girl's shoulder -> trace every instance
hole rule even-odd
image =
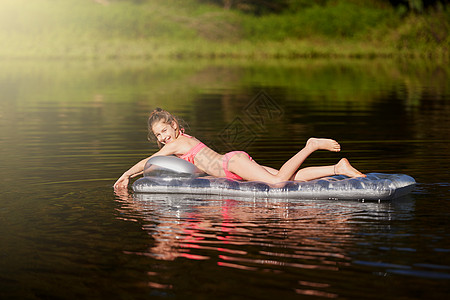
[[[182,155],[189,151],[192,147],[196,146],[200,141],[194,137],[190,136],[188,137],[184,134],[182,135],[181,135],[172,142],[163,146],[163,151],[172,154],[178,155]]]
[[[195,144],[199,142],[200,142],[196,137],[189,135],[185,133],[181,133],[179,137],[178,136],[177,141],[184,142],[186,142],[190,144]]]

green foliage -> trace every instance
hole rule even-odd
[[[366,0],[282,0],[274,2],[288,6],[283,12],[255,15],[232,9],[226,10],[205,0],[109,0],[107,5],[102,5],[92,0],[67,0],[63,1],[45,0],[0,0],[0,58],[44,57],[49,58],[116,58],[121,57],[146,58],[169,57],[237,57],[254,58],[275,57],[321,57],[344,56],[357,57],[390,56],[404,53],[418,55],[425,51],[427,56],[434,51],[444,57],[448,57],[449,13],[445,5],[439,11],[421,15],[411,15],[404,20],[386,1]],[[242,3],[236,0],[235,4]]]
[[[40,0],[33,1],[17,0],[2,0],[0,7],[0,31],[4,30],[17,35],[44,36],[51,34],[56,36],[72,34],[76,37],[86,35],[92,38],[131,38],[135,39],[144,38],[176,38],[189,37],[195,35],[195,31],[181,23],[173,21],[178,11],[166,5],[153,5],[149,3],[145,5],[136,5],[132,3],[122,1],[106,5],[101,5],[90,0],[68,0],[62,1]]]
[[[436,10],[442,10],[443,6],[448,5],[449,0],[382,0],[388,2],[397,9],[399,15],[404,16],[409,13],[420,14],[425,14],[431,11]]]
[[[332,5],[320,6],[318,5],[310,6],[292,13],[287,13],[280,15],[270,15],[257,18],[245,18],[243,24],[249,38],[258,39],[271,39],[302,38],[322,36],[332,38],[345,38],[360,37],[374,27],[379,26],[389,21],[394,15],[392,10],[382,9],[374,7],[368,7],[345,1],[341,1]]]
[[[448,51],[448,47],[450,46],[450,25],[448,21],[450,18],[450,10],[434,12],[427,16],[409,16],[398,26],[397,30],[389,35],[388,38],[398,49],[405,50],[413,50],[420,51],[424,53],[431,53],[435,51]]]

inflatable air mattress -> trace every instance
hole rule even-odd
[[[289,181],[274,185],[270,185],[262,182],[238,181],[225,178],[219,178],[207,176],[203,176],[193,164],[173,156],[159,156],[149,159],[144,169],[144,177],[135,181],[132,186],[134,193],[169,193],[186,194],[232,196],[295,199],[328,200],[347,200],[374,201],[391,200],[406,195],[414,188],[415,180],[408,175],[398,174],[368,173],[366,178],[350,178],[340,175],[305,182]]]

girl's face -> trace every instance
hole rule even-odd
[[[162,144],[167,144],[176,140],[176,124],[175,122],[169,123],[165,123],[165,122],[161,120],[152,126],[152,130],[154,134],[158,141]]]

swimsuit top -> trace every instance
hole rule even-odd
[[[179,157],[185,160],[193,164],[194,164],[194,159],[198,152],[206,146],[204,143],[200,142],[195,146],[193,147],[183,155]],[[186,134],[182,133],[181,134],[187,137],[191,138],[193,137]]]

